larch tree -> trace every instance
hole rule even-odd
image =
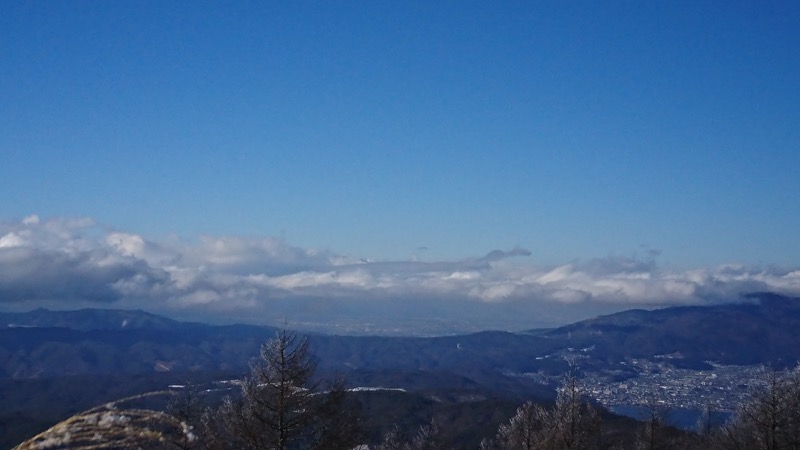
[[[184,432],[172,440],[175,447],[185,450],[199,448],[203,445],[198,438],[198,431],[205,404],[199,388],[195,383],[188,381],[186,385],[171,393],[171,397],[167,404],[166,412],[180,421],[182,427]]]
[[[314,376],[316,364],[311,352],[308,338],[287,330],[283,330],[261,347],[259,360],[252,365],[250,374],[241,381],[241,397],[235,398],[227,397],[217,413],[219,421],[218,434],[223,434],[225,438],[215,440],[237,448],[290,450],[299,449],[349,449],[355,447],[361,437],[357,409],[349,402],[344,383],[338,380],[323,386]]]
[[[800,449],[800,366],[783,375],[774,370],[765,372],[762,385],[754,389],[749,400],[742,404],[733,420],[717,430],[712,441],[713,447],[732,449],[772,450],[787,449]]]
[[[519,450],[550,449],[580,450],[597,448],[601,434],[601,421],[595,409],[583,399],[583,390],[574,372],[570,372],[557,390],[556,403],[551,409],[528,402],[522,405],[508,423],[501,425],[494,439],[484,441],[481,445],[481,450]]]

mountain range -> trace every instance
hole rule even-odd
[[[628,358],[653,358],[660,355],[671,355],[676,364],[702,367],[708,362],[741,365],[766,364],[788,366],[796,364],[800,354],[800,299],[765,293],[750,295],[736,303],[708,306],[682,306],[651,310],[630,310],[583,321],[553,329],[518,333],[489,331],[465,335],[433,337],[342,336],[313,334],[311,340],[321,368],[350,372],[361,370],[433,370],[461,372],[468,369],[513,372],[559,372],[564,370],[564,361],[548,357],[570,348],[591,348],[591,365],[612,365]],[[0,313],[0,377],[19,379],[63,376],[67,375],[230,370],[245,370],[260,344],[275,335],[276,328],[248,325],[213,326],[199,323],[180,322],[141,311],[104,310],[54,311],[40,309],[25,313]]]
[[[794,367],[800,357],[800,299],[765,293],[752,294],[728,304],[671,307],[654,310],[630,310],[598,317],[553,329],[537,329],[518,333],[491,331],[455,336],[417,337],[309,335],[320,372],[342,374],[351,385],[402,388],[419,401],[457,405],[467,401],[503,400],[506,409],[527,398],[552,398],[554,385],[569,368],[568,359],[577,357],[579,370],[586,373],[612,373],[621,379],[638,376],[627,361],[650,360],[680,369],[709,370],[714,364],[754,366]],[[0,431],[20,433],[37,430],[85,407],[148,389],[163,389],[167,384],[190,380],[204,382],[241,377],[261,344],[275,335],[276,328],[248,325],[214,326],[200,323],[182,322],[141,311],[105,310],[52,311],[39,309],[24,313],[0,313]]]

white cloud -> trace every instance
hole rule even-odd
[[[26,245],[27,241],[15,233],[11,232],[2,237],[0,240],[0,248],[4,248],[19,247]]]
[[[662,270],[651,260],[616,257],[573,262],[553,267],[542,267],[508,258],[531,255],[526,249],[494,250],[485,256],[453,261],[389,261],[369,262],[361,258],[293,246],[281,239],[205,236],[196,241],[172,240],[157,242],[133,233],[103,230],[90,219],[41,219],[31,216],[20,221],[0,223],[0,303],[48,302],[68,307],[80,301],[100,302],[154,309],[179,308],[229,312],[314,311],[325,309],[320,305],[340,305],[345,300],[351,311],[378,305],[421,309],[446,305],[448,314],[459,314],[471,306],[462,303],[497,305],[505,303],[546,309],[547,305],[647,305],[692,304],[737,300],[742,293],[765,290],[800,296],[800,271],[730,265],[686,271]]]
[[[116,250],[121,254],[136,257],[144,257],[145,243],[144,239],[140,236],[126,233],[111,232],[106,238],[106,243],[112,248]]]
[[[25,225],[35,225],[39,223],[40,221],[38,215],[31,215],[26,217],[22,220],[22,224]]]

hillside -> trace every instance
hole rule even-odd
[[[484,332],[465,335],[427,338],[405,337],[313,335],[312,342],[322,368],[341,371],[380,370],[409,371],[450,371],[543,372],[553,374],[564,371],[563,361],[554,356],[572,349],[591,348],[589,366],[599,368],[632,358],[652,359],[657,356],[672,355],[683,364],[702,364],[706,361],[738,365],[771,364],[794,365],[800,356],[800,300],[771,294],[754,294],[737,303],[706,306],[683,306],[652,310],[631,310],[579,322],[556,329],[530,333]],[[139,311],[89,310],[59,312],[37,310],[27,313],[0,313],[0,377],[23,378],[89,374],[146,373],[156,371],[182,372],[245,369],[261,343],[274,335],[274,328],[245,325],[212,326],[203,324],[180,322]]]
[[[746,386],[753,370],[738,370],[739,366],[771,365],[777,367],[794,366],[800,357],[800,300],[772,294],[753,294],[736,303],[705,306],[684,306],[652,310],[631,310],[586,320],[555,329],[516,333],[490,331],[465,335],[427,338],[411,337],[311,335],[311,343],[321,374],[343,374],[353,386],[404,388],[412,405],[451,404],[453,411],[466,411],[463,401],[487,401],[481,409],[495,401],[517,404],[526,399],[552,397],[552,387],[568,369],[566,358],[577,362],[578,368],[596,390],[638,383],[644,394],[630,393],[615,400],[636,404],[653,384],[675,384],[699,401],[733,395],[726,386],[705,385],[696,380],[719,373],[718,381]],[[28,433],[40,429],[86,406],[139,391],[165,388],[167,384],[189,380],[235,379],[246,371],[261,344],[275,335],[275,328],[241,325],[216,326],[176,321],[140,311],[88,310],[62,312],[38,310],[27,313],[0,313],[0,430]],[[371,407],[388,408],[379,402]]]
[[[631,310],[583,321],[546,332],[541,335],[577,346],[595,346],[594,356],[610,362],[633,358],[652,358],[658,355],[676,355],[686,364],[701,365],[706,361],[724,364],[743,365],[766,364],[782,366],[794,366],[800,358],[800,300],[769,293],[760,293],[746,296],[741,303],[705,306],[679,306],[650,311]]]

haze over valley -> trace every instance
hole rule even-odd
[[[742,295],[754,292],[772,292],[800,296],[800,272],[772,267],[725,265],[704,269],[682,270],[659,267],[655,251],[639,256],[606,257],[547,266],[532,263],[533,254],[523,247],[492,251],[480,257],[434,261],[410,260],[380,261],[293,246],[280,238],[206,237],[196,241],[181,239],[151,240],[140,235],[104,228],[91,219],[43,219],[30,215],[20,221],[0,223],[0,298],[5,309],[22,311],[41,306],[55,310],[94,307],[148,310],[177,318],[217,323],[240,322],[278,326],[285,322],[297,328],[345,334],[450,334],[493,329],[515,331],[534,328],[548,328],[624,309],[661,307],[668,305],[708,305],[746,301]]]

